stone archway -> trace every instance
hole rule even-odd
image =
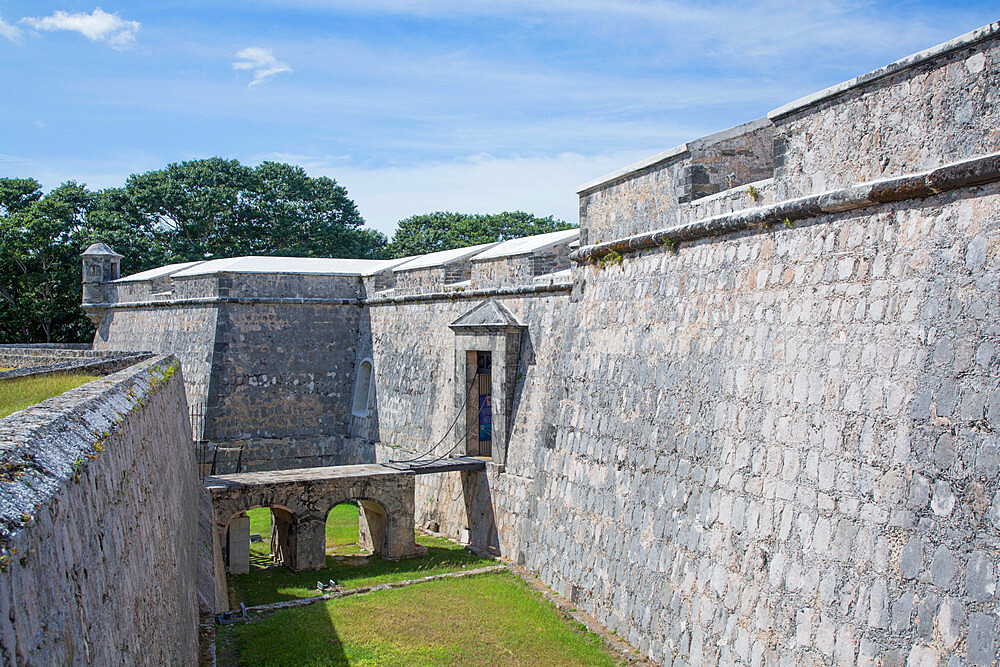
[[[325,525],[328,512],[339,503],[357,500],[362,508],[362,520],[359,527],[364,546],[388,559],[408,557],[415,553],[414,530],[414,474],[410,471],[398,471],[378,465],[358,465],[236,474],[204,478],[205,485],[211,494],[215,524],[221,542],[225,540],[226,530],[232,518],[254,507],[280,508],[278,513],[272,512],[275,540],[280,548],[281,563],[294,570],[322,569],[325,565]]]

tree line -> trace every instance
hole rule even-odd
[[[46,193],[33,178],[0,178],[0,343],[88,341],[93,335],[93,326],[81,311],[80,252],[93,242],[103,241],[122,255],[122,276],[170,263],[249,255],[266,255],[381,259],[406,256],[572,228],[563,221],[516,211],[489,215],[440,212],[413,216],[399,222],[391,242],[380,232],[364,227],[364,221],[344,188],[328,177],[310,177],[301,167],[269,161],[253,167],[219,157],[171,164],[167,168],[130,176],[122,187],[97,190],[70,181]]]

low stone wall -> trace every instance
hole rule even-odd
[[[113,373],[154,356],[152,352],[108,352],[99,356],[52,362],[37,366],[28,366],[0,372],[0,380],[22,377],[71,373],[101,376]]]
[[[0,368],[6,368],[19,369],[69,361],[101,357],[105,352],[92,350],[90,344],[5,344],[0,346]]]
[[[196,475],[180,368],[174,357],[160,357],[90,383],[0,420],[0,664],[194,664],[198,651],[197,542],[199,483]]]
[[[773,126],[765,119],[760,119],[682,145],[585,185],[580,189],[580,243],[593,244],[674,224],[692,202],[709,195],[769,178],[773,175]]]

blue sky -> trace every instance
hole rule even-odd
[[[690,139],[757,118],[785,102],[862,73],[1000,18],[995,0],[987,2],[648,2],[640,0],[575,0],[488,2],[477,0],[281,0],[120,2],[0,1],[0,64],[4,93],[0,100],[0,176],[33,176],[50,188],[69,178],[97,187],[120,185],[128,174],[161,167],[170,162],[216,155],[252,163],[272,158],[300,164],[312,175],[329,175],[346,187],[370,225],[390,234],[399,218],[435,210],[483,212],[518,209],[577,222],[576,185]]]

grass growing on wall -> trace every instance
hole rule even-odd
[[[4,379],[0,379],[0,418],[6,417],[16,411],[29,407],[49,398],[56,396],[97,378],[94,376],[78,374],[60,374],[40,376]]]
[[[336,506],[329,514],[326,527],[327,543],[327,567],[322,570],[292,573],[287,568],[271,566],[269,541],[270,531],[270,509],[250,510],[250,533],[261,533],[264,542],[251,544],[251,572],[245,575],[229,575],[230,601],[235,608],[241,601],[249,606],[320,595],[315,586],[317,581],[326,582],[331,579],[344,588],[354,588],[491,565],[496,561],[477,556],[466,548],[444,538],[416,535],[416,543],[426,549],[426,553],[414,557],[392,561],[363,553],[358,544],[358,508],[354,505],[345,504]]]
[[[552,605],[509,572],[465,578],[433,581],[356,597],[344,598],[277,612],[253,622],[225,627],[219,630],[219,664],[264,665],[609,665],[619,664],[600,639],[561,615]]]

